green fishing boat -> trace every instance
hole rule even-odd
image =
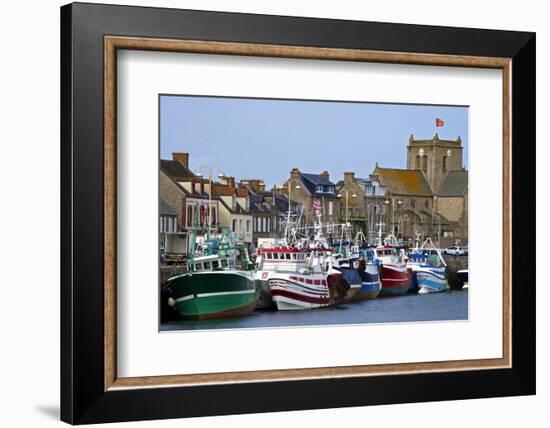
[[[224,230],[221,234],[213,235],[209,229],[203,239],[198,239],[197,234],[193,233],[193,243],[187,262],[188,272],[171,278],[167,281],[167,286],[170,290],[169,304],[174,307],[182,317],[189,319],[209,319],[224,318],[248,315],[254,310],[260,295],[260,281],[254,279],[254,265],[251,261],[245,246],[237,244],[229,230]]]

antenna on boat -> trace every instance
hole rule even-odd
[[[378,235],[376,240],[376,244],[377,246],[381,246],[383,242],[382,237],[382,226],[385,225],[382,221],[379,221],[378,226]]]
[[[196,253],[196,238],[197,230],[199,226],[200,212],[200,206],[198,202],[195,205],[195,215],[193,221],[192,233],[191,238],[192,239],[189,254],[187,261],[188,268],[193,265]]]
[[[422,245],[422,248],[426,249],[430,249],[434,250],[437,254],[440,260],[445,267],[447,267],[447,265],[441,253],[439,248],[436,247],[434,243],[430,237],[429,237],[427,238],[426,238]]]

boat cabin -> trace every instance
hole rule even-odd
[[[263,248],[258,250],[257,265],[258,270],[265,271],[290,272],[298,272],[312,268],[317,265],[316,260],[325,257],[329,250],[310,248]]]
[[[217,255],[212,255],[210,256],[198,257],[194,259],[192,263],[189,265],[189,269],[194,272],[212,271],[223,270],[232,270],[236,269],[236,265],[235,258],[231,257],[221,257]]]
[[[407,263],[410,265],[416,265],[425,266],[438,267],[445,264],[438,250],[434,249],[416,249],[408,254],[408,259]]]
[[[381,247],[377,247],[373,250],[375,258],[382,263],[393,264],[402,262],[403,256],[402,250],[396,247],[392,246],[383,246]]]

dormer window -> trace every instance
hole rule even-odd
[[[327,193],[331,194],[335,193],[335,189],[334,186],[324,185],[317,185],[316,188],[316,192],[321,193]]]

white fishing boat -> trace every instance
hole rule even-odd
[[[318,239],[309,240],[301,237],[298,232],[297,225],[289,211],[284,227],[284,238],[276,245],[270,248],[258,247],[256,263],[257,269],[257,279],[268,286],[271,294],[271,298],[278,310],[295,310],[319,308],[344,302],[350,287],[343,279],[342,273],[331,267],[332,250],[323,245]],[[315,238],[319,238],[319,230]]]
[[[263,248],[258,251],[258,278],[262,281],[266,281],[269,285],[273,301],[276,305],[278,310],[286,310],[309,309],[323,307],[344,301],[348,288],[343,280],[341,272],[331,269],[325,270],[326,259],[331,257],[330,250],[325,249],[280,247],[276,248]]]

